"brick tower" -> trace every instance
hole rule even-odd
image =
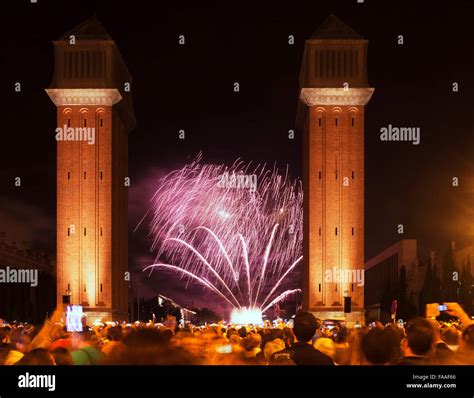
[[[322,319],[335,318],[345,318],[348,322],[363,321],[364,289],[360,282],[364,267],[364,106],[370,99],[374,90],[368,86],[366,68],[367,41],[338,19],[332,15],[327,18],[316,32],[306,41],[300,77],[300,98],[298,108],[297,125],[304,138],[304,238],[304,308]],[[344,297],[351,297],[352,309],[351,313],[344,313]]]
[[[128,320],[128,282],[124,279],[128,268],[128,240],[127,205],[128,195],[125,183],[128,166],[128,133],[135,127],[135,121],[131,95],[128,89],[131,83],[131,77],[115,43],[97,19],[92,17],[54,42],[55,60],[54,76],[50,88],[45,90],[57,108],[57,127],[56,131],[57,149],[57,305],[62,306],[65,296],[69,298],[70,304],[81,304],[90,322],[99,319]]]

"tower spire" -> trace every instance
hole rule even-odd
[[[60,37],[64,40],[69,40],[69,36],[73,35],[79,40],[83,39],[92,40],[113,40],[109,34],[106,29],[94,13],[91,17],[80,23]]]
[[[312,39],[341,39],[339,40],[352,39],[356,40],[358,39],[362,39],[364,38],[360,35],[341,20],[333,14],[329,15],[311,36]]]

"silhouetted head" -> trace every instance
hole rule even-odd
[[[67,349],[60,347],[57,348],[51,351],[51,355],[52,355],[57,366],[58,365],[73,365],[73,362],[72,357],[70,353]]]
[[[311,313],[307,312],[300,312],[295,315],[294,321],[294,329],[293,329],[295,337],[301,342],[308,342],[312,339],[316,332],[317,328],[317,321],[315,317]]]
[[[447,344],[450,345],[454,346],[459,344],[459,341],[460,333],[457,329],[453,327],[450,327],[443,331],[442,336],[443,341]]]
[[[472,324],[466,328],[465,329],[462,334],[462,337],[463,345],[466,349],[474,351],[474,324]]]
[[[241,338],[245,338],[247,335],[247,328],[246,330],[245,326],[242,326],[238,331],[238,333]]]
[[[25,354],[15,365],[54,365],[56,364],[52,355],[45,349],[41,348],[37,348]]]
[[[391,330],[376,328],[372,328],[367,333],[362,336],[361,343],[361,351],[366,361],[371,364],[380,365],[388,363],[392,360],[396,359],[394,354],[398,351],[399,342],[397,339],[397,335]]]
[[[120,341],[122,338],[122,331],[121,327],[111,327],[107,332],[107,338],[112,341]]]
[[[421,318],[417,318],[409,323],[406,333],[407,333],[407,342],[408,346],[412,352],[416,355],[428,355],[433,346],[435,338],[435,332],[432,325],[428,320]]]
[[[14,349],[20,352],[24,353],[28,351],[29,343],[30,345],[30,340],[29,336],[22,334],[18,329],[13,331],[10,337],[11,343],[13,345]]]

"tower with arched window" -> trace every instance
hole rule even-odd
[[[131,77],[115,43],[97,19],[91,18],[70,31],[54,42],[55,62],[54,76],[50,87],[46,91],[57,108],[56,144],[57,148],[57,302],[59,307],[65,302],[81,305],[92,322],[96,319],[128,319],[128,284],[126,276],[128,269],[127,177],[128,161],[128,133],[135,127],[135,121],[130,90]]]
[[[321,318],[345,318],[350,321],[363,319],[364,297],[363,277],[364,261],[364,108],[375,90],[369,87],[367,80],[366,61],[368,42],[332,14],[323,23],[310,39],[306,40],[300,78],[300,98],[298,108],[297,125],[304,138],[304,226],[305,230],[304,255],[304,308],[314,313]],[[351,313],[344,313],[344,303],[348,296],[351,302]]]

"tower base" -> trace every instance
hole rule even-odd
[[[121,313],[108,309],[104,309],[92,308],[90,310],[84,308],[83,313],[87,318],[87,325],[92,325],[94,321],[105,322],[112,322],[110,321],[124,322],[122,321],[128,322],[129,318],[129,313]]]
[[[345,321],[348,327],[354,327],[355,324],[358,323],[361,325],[365,325],[365,313],[363,310],[359,310],[353,311],[349,313],[345,313],[341,310],[342,311],[332,310],[321,310],[319,311],[309,311],[317,318],[321,320],[338,320]]]

